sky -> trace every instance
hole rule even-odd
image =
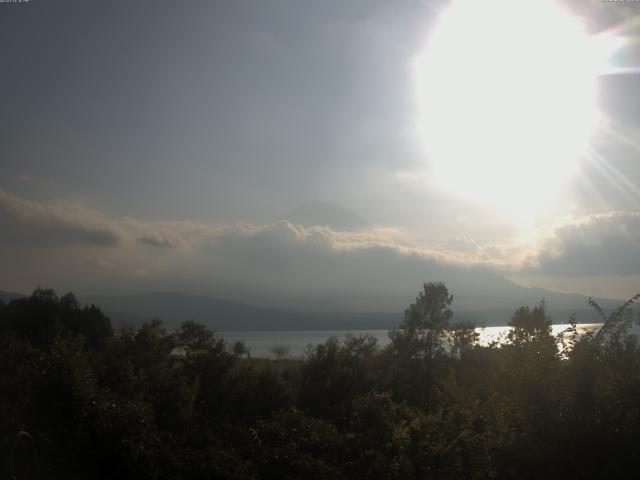
[[[551,198],[547,191],[560,167],[552,162],[530,163],[537,178],[507,177],[487,187],[481,179],[453,178],[489,191],[511,184],[510,195],[493,206],[450,189],[438,179],[432,139],[421,128],[423,83],[434,77],[430,72],[415,73],[450,2],[421,0],[229,1],[32,1],[0,4],[0,265],[0,290],[27,292],[40,285],[87,294],[124,294],[168,290],[243,300],[250,303],[287,305],[299,302],[353,306],[389,292],[411,300],[423,280],[485,274],[548,290],[624,299],[640,291],[640,78],[633,69],[640,66],[640,7],[631,2],[572,1],[562,3],[590,35],[618,39],[608,61],[612,69],[594,79],[599,125],[590,133],[588,149]],[[331,202],[365,220],[354,229],[286,220],[289,213],[312,202]],[[550,198],[543,208],[516,214],[503,206],[523,204],[516,196],[538,197]],[[483,77],[482,64],[465,75],[463,87],[475,90]],[[493,29],[496,16],[489,11],[471,27],[481,33]],[[482,150],[468,150],[464,165],[486,165]],[[458,33],[462,53],[473,46],[475,39]],[[524,65],[534,65],[535,48],[518,56]],[[542,22],[533,41],[533,46],[546,42]],[[535,125],[526,122],[524,139],[535,138]],[[525,141],[520,152],[539,151]],[[465,145],[463,131],[452,142]],[[547,118],[560,118],[550,106]]]

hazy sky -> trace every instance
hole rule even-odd
[[[582,161],[550,208],[523,223],[476,202],[453,195],[434,180],[431,161],[418,131],[415,62],[447,2],[362,0],[284,1],[55,1],[33,0],[23,3],[0,3],[0,106],[0,289],[27,291],[40,284],[83,293],[123,293],[166,289],[230,297],[242,289],[247,300],[264,303],[265,291],[282,296],[349,298],[400,284],[412,297],[425,268],[425,279],[443,267],[491,270],[521,283],[556,290],[622,298],[640,290],[640,76],[630,73],[603,76],[597,80],[597,100],[606,123],[590,139],[600,161]],[[612,2],[572,2],[591,34],[615,31],[627,42],[615,60],[627,67],[640,66],[637,43],[640,7]],[[303,227],[277,221],[299,206],[316,200],[337,203],[365,218],[371,228],[354,232],[337,232],[322,225]],[[392,276],[369,289],[371,276]]]

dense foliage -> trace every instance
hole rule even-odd
[[[427,284],[391,337],[391,345],[381,350],[372,337],[333,338],[311,349],[303,359],[251,360],[242,344],[229,345],[204,326],[188,322],[175,332],[167,332],[157,320],[113,333],[109,321],[97,307],[81,307],[71,293],[59,298],[53,291],[37,289],[32,296],[0,306],[0,424],[1,478],[9,478],[9,457],[17,431],[28,431],[37,446],[41,478],[102,479],[444,479],[625,478],[640,470],[640,347],[629,331],[632,319],[628,303],[605,319],[605,326],[597,333],[563,338],[565,350],[559,351],[560,340],[553,337],[544,304],[517,309],[511,322],[513,329],[503,345],[479,346],[472,325],[450,325],[452,298],[443,284]],[[27,471],[35,460],[26,455],[22,465],[13,466]]]

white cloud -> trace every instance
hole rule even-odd
[[[62,203],[55,203],[47,204],[26,200],[0,190],[0,224],[3,233],[0,237],[0,244],[88,244],[105,247],[116,246],[120,241],[122,232],[99,212],[90,210],[77,205]]]

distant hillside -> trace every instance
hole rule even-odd
[[[170,330],[187,320],[195,320],[219,331],[266,331],[289,330],[349,330],[388,329],[397,326],[402,318],[403,311],[391,312],[296,312],[266,308],[208,297],[170,293],[153,293],[141,295],[122,297],[90,296],[80,298],[83,303],[92,303],[100,307],[112,320],[115,326],[126,324],[137,324],[156,318],[161,319]],[[517,306],[478,310],[454,310],[454,322],[463,321],[473,321],[479,326],[505,325],[509,320]],[[584,297],[580,297],[573,308],[566,307],[562,305],[554,307],[558,302],[550,303],[549,313],[555,323],[566,323],[571,313],[576,313],[578,322],[583,323],[599,322],[599,318],[594,310],[589,308]],[[603,308],[609,305],[608,301],[604,301]]]
[[[366,220],[342,206],[338,204],[327,202],[312,202],[301,205],[281,218],[292,223],[306,227],[321,226],[327,226],[337,231],[354,231],[366,229],[370,226]]]
[[[281,330],[346,329],[364,329],[387,328],[397,324],[399,316],[395,314],[376,313],[372,314],[323,314],[299,313],[265,308],[214,298],[173,293],[151,293],[141,295],[122,297],[90,296],[80,298],[83,303],[97,305],[110,317],[115,325],[136,324],[156,318],[161,319],[168,328],[174,328],[184,321],[193,320],[207,325],[219,331]]]
[[[151,293],[139,295],[120,297],[98,296],[81,296],[80,301],[85,304],[96,304],[109,316],[116,327],[127,324],[134,325],[156,318],[161,319],[170,330],[187,320],[195,320],[219,331],[335,330],[346,330],[389,329],[398,325],[410,300],[401,307],[390,309],[371,302],[371,311],[351,311],[339,308],[336,304],[324,311],[319,311],[310,306],[293,311],[289,308],[267,308],[226,300],[202,296],[173,293]],[[548,312],[555,323],[566,323],[573,312],[579,323],[592,323],[601,321],[596,312],[588,306],[586,297],[577,294],[571,295],[520,287],[506,280],[499,292],[487,282],[485,291],[463,291],[458,297],[454,292],[453,322],[471,321],[480,326],[506,325],[517,307],[521,305],[532,305],[544,298],[548,305]],[[607,312],[620,305],[622,301],[599,299],[599,304]],[[14,299],[24,297],[23,294],[0,291],[0,300],[6,303]]]
[[[25,296],[25,295],[19,293],[0,291],[0,301],[7,303],[14,299],[21,298]]]
[[[432,261],[414,261],[408,256],[401,272],[393,269],[394,263],[390,262],[389,272],[381,272],[379,265],[369,272],[370,278],[365,288],[355,289],[341,295],[338,287],[330,294],[312,291],[287,295],[279,298],[267,291],[242,292],[254,303],[278,310],[306,312],[357,312],[364,315],[374,312],[386,312],[401,317],[402,313],[415,299],[423,282],[444,282],[454,297],[452,306],[455,321],[471,320],[488,325],[506,325],[516,308],[523,305],[533,306],[544,299],[552,319],[557,323],[565,323],[574,312],[578,322],[589,323],[599,321],[598,315],[588,304],[588,297],[577,294],[558,293],[538,288],[529,288],[518,285],[488,268],[459,266]],[[624,302],[619,300],[595,299],[607,312]],[[350,278],[354,283],[364,280],[353,274]],[[349,264],[340,271],[346,275],[350,275]],[[346,285],[342,278],[335,278],[338,284]],[[241,297],[230,297],[238,302]],[[412,288],[406,288],[411,282]],[[367,258],[364,253],[363,260]]]

